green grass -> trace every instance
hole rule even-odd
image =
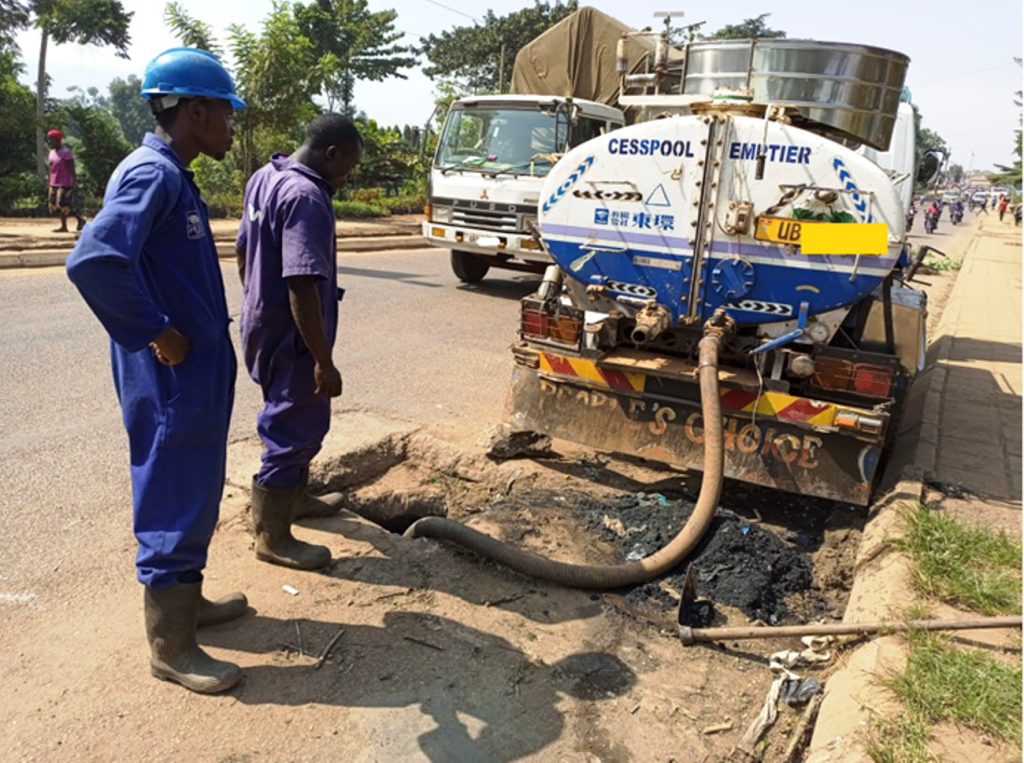
[[[929,254],[925,259],[924,266],[932,270],[942,272],[953,271],[957,271],[961,269],[963,265],[963,258],[952,259],[947,257],[940,257]]]
[[[1022,544],[1002,531],[997,532],[963,523],[943,513],[920,506],[900,508],[906,536],[897,542],[896,546],[912,560],[912,585],[922,594],[955,606],[988,615],[1021,613],[1021,574]]]
[[[889,718],[876,717],[872,720],[867,743],[867,753],[875,763],[937,763],[938,759],[929,749],[927,745],[930,734],[928,725],[922,721],[905,714]]]
[[[372,203],[355,201],[345,201],[335,200],[333,203],[336,218],[371,218],[388,216],[389,213],[387,209]]]
[[[952,644],[949,636],[936,633],[911,631],[907,637],[910,648],[906,670],[885,680],[885,684],[901,699],[911,716],[930,722],[950,721],[1009,742],[1020,742],[1022,738],[1022,669],[1020,664],[1008,665],[981,651],[958,648]]]
[[[980,651],[958,648],[952,644],[950,637],[932,632],[910,631],[906,637],[910,648],[905,671],[884,677],[882,681],[902,702],[906,712],[894,717],[875,717],[868,735],[868,752],[875,763],[927,763],[938,760],[928,747],[930,725],[946,722],[969,728],[1007,743],[1021,744],[1022,670],[1019,664],[1005,664]]]

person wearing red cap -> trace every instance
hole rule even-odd
[[[78,231],[82,230],[86,221],[81,214],[77,188],[73,151],[63,144],[63,133],[58,130],[50,130],[47,134],[47,142],[51,149],[49,156],[50,175],[49,180],[49,211],[59,213],[62,225],[53,232],[67,232],[67,218],[70,214],[76,218]]]

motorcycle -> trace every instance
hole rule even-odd
[[[925,232],[929,234],[934,233],[937,229],[937,225],[938,221],[936,215],[926,214],[924,224]]]
[[[916,213],[915,211],[909,211],[906,217],[906,232],[910,232],[912,230],[915,217]]]
[[[951,223],[955,225],[962,221],[963,215],[963,211],[961,207],[951,207],[950,213]]]

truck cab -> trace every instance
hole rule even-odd
[[[618,128],[625,123],[621,110],[588,100],[547,96],[515,95],[471,96],[453,103],[443,129],[429,177],[427,218],[422,229],[429,244],[451,250],[452,270],[461,281],[472,284],[481,280],[492,267],[541,273],[552,261],[535,234],[539,196],[546,177],[563,153],[580,144]]]

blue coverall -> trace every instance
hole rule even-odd
[[[200,581],[218,514],[225,474],[227,434],[233,402],[237,365],[229,333],[229,318],[222,277],[205,204],[190,172],[175,152],[156,135],[146,134],[142,145],[120,164],[107,185],[103,209],[87,227],[67,261],[67,273],[110,336],[114,381],[129,438],[134,511],[134,530],[139,546],[136,562],[139,582],[156,588]],[[187,337],[191,348],[184,362],[172,367],[160,364],[149,344],[169,325]]]
[[[267,487],[297,487],[305,482],[310,465],[331,425],[330,398],[315,392],[315,362],[296,326],[292,313],[287,278],[313,276],[320,303],[322,324],[329,346],[334,347],[338,320],[338,302],[343,292],[337,286],[336,238],[331,185],[312,169],[283,155],[278,155],[251,177],[246,190],[244,215],[235,246],[246,253],[245,287],[241,317],[241,337],[245,363],[252,379],[262,386],[265,406],[258,416],[257,427],[265,448],[256,482]]]

